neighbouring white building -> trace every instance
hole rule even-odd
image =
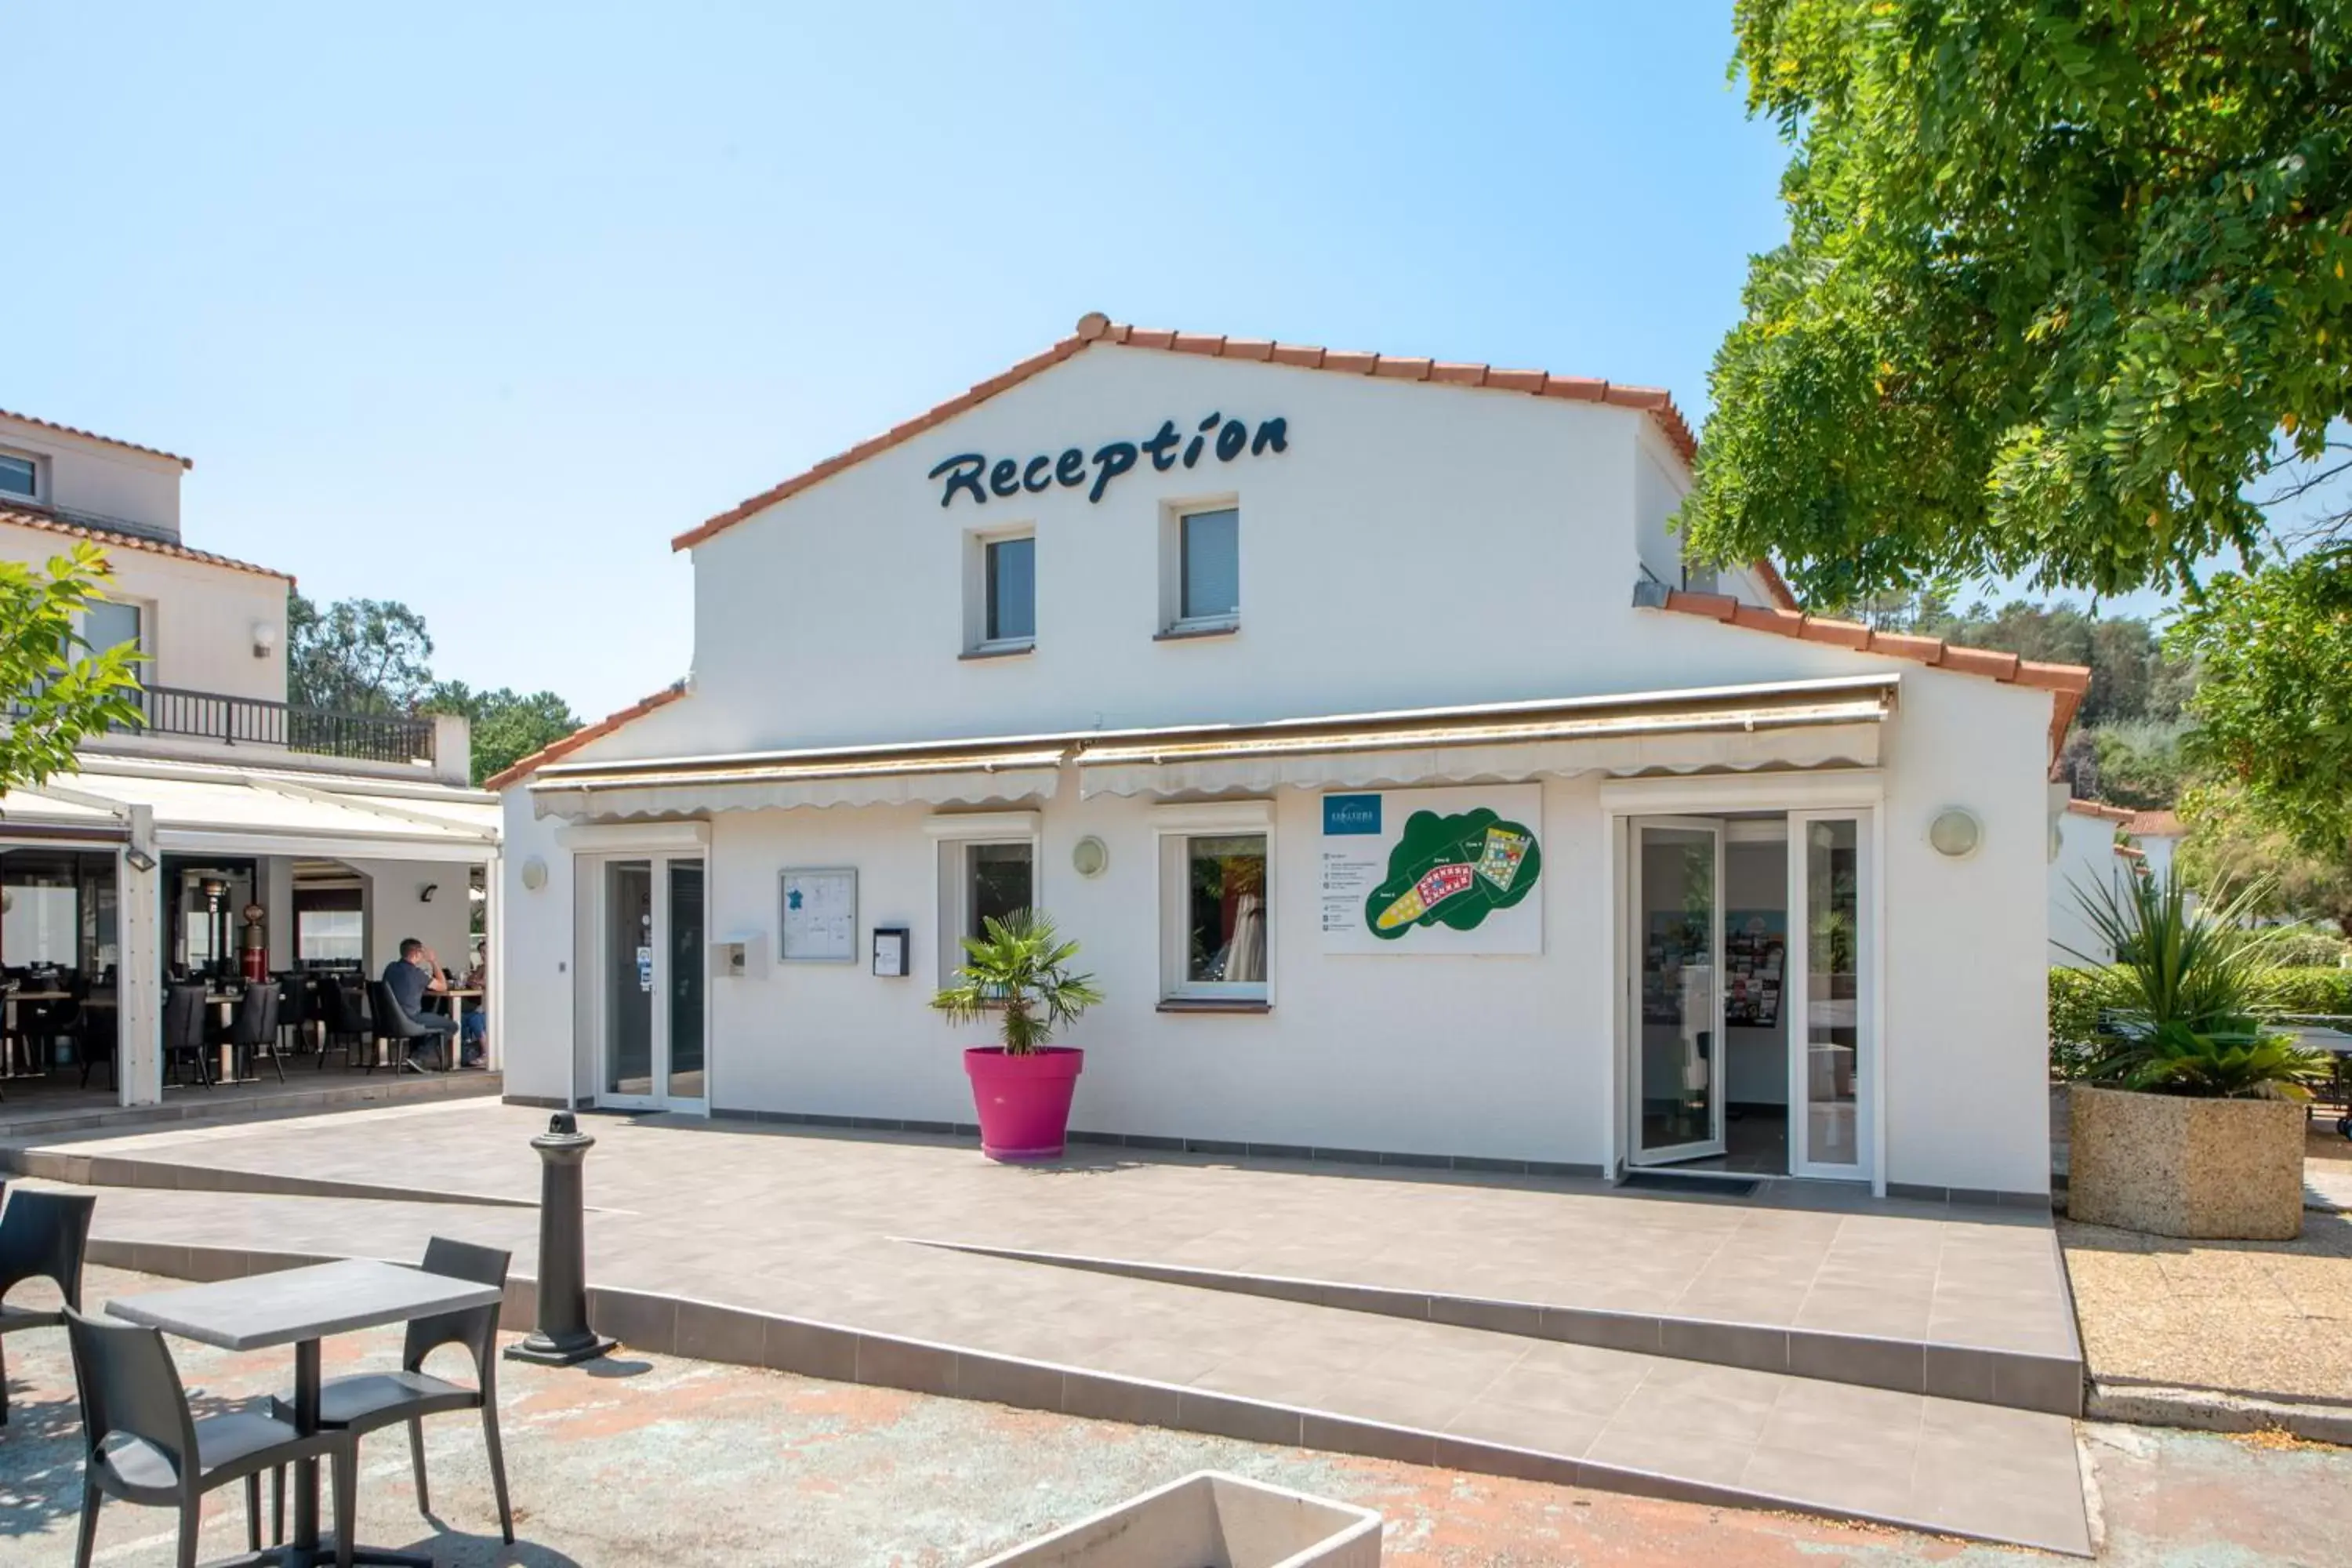
[[[1768,564],[1718,575],[1686,570],[1667,524],[1688,484],[1693,438],[1666,394],[1541,373],[1129,328],[1092,315],[1047,352],[691,530],[697,637],[691,678],[491,780],[506,797],[502,943],[508,1092],[527,1100],[947,1129],[973,1119],[954,1030],[926,1006],[979,918],[1034,905],[1076,939],[1108,998],[1068,1038],[1087,1051],[1072,1127],[1094,1139],[1617,1173],[1639,1166],[1794,1173],[1909,1191],[2047,1194],[2045,990],[2052,761],[2088,673],[1804,616]]]
[[[2068,799],[2053,824],[2049,883],[2049,925],[2052,964],[2080,968],[2114,961],[2113,950],[2084,914],[2082,898],[2103,886],[2118,889],[2125,877],[2137,874],[2168,879],[2186,828],[2177,814],[2168,810],[2139,810],[2081,799]]]
[[[427,942],[450,967],[462,968],[473,942],[474,905],[493,888],[500,822],[496,795],[469,787],[469,742],[463,719],[347,713],[287,703],[288,574],[189,547],[180,535],[182,458],[21,415],[0,412],[0,558],[39,564],[84,540],[102,548],[110,576],[80,630],[94,647],[132,643],[142,651],[140,727],[88,742],[72,771],[0,795],[0,967],[14,980],[33,970],[87,994],[85,1046],[120,1053],[119,1094],[125,1105],[161,1098],[161,986],[167,971],[198,973],[241,962],[249,907],[258,907],[268,970],[382,970],[408,935]],[[31,1085],[11,1079],[12,1102]]]

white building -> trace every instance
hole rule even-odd
[[[1072,1125],[1091,1137],[1614,1172],[1639,1165],[1788,1172],[1897,1189],[2047,1192],[2044,983],[2051,762],[2088,674],[1801,615],[1768,564],[1716,577],[1686,572],[1667,523],[1687,486],[1693,438],[1666,395],[1575,377],[1119,327],[1094,315],[1046,353],[693,529],[697,641],[691,679],[491,780],[506,795],[507,1089],[525,1100],[948,1128],[973,1119],[953,1030],[925,1005],[979,914],[1034,904],[1077,939],[1108,998],[1069,1037],[1088,1051]],[[877,973],[876,941],[905,933],[907,976]]]
[[[116,1022],[123,1104],[160,1099],[161,983],[167,970],[195,972],[240,960],[247,906],[260,906],[268,969],[359,969],[377,974],[408,935],[427,942],[450,967],[465,965],[477,894],[488,895],[498,851],[497,797],[468,787],[468,741],[464,720],[333,712],[288,706],[286,630],[291,576],[192,548],[182,541],[180,483],[187,459],[24,416],[0,412],[0,558],[40,564],[83,540],[101,546],[110,572],[104,600],[87,614],[82,635],[95,647],[131,642],[142,650],[142,727],[88,742],[72,771],[0,796],[0,963],[13,976],[55,969],[93,993],[92,1018]]]
[[[2054,965],[2081,968],[2114,962],[2114,951],[2084,913],[2083,896],[2103,887],[2120,891],[2125,878],[2136,875],[2168,879],[2186,828],[2175,812],[2137,810],[2082,799],[2069,799],[2054,822],[2049,877],[2050,962]]]

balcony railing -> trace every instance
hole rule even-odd
[[[436,725],[433,718],[346,711],[149,685],[135,699],[146,717],[138,732],[151,735],[202,739],[230,744],[248,743],[338,758],[402,763],[436,761]]]

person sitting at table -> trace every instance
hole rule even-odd
[[[387,966],[382,979],[400,1010],[417,1026],[442,1036],[440,1047],[446,1063],[458,1026],[447,1015],[425,1012],[424,1003],[425,995],[445,994],[448,987],[434,954],[420,940],[411,937],[401,942],[398,958]],[[412,1046],[402,1064],[404,1070],[425,1071],[421,1059],[426,1044],[421,1040]]]
[[[481,1068],[486,1066],[487,1016],[485,1006],[488,981],[487,953],[478,959],[464,981],[464,989],[479,993],[482,998],[473,1010],[463,1014],[461,1037],[464,1067]]]

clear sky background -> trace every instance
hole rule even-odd
[[[1670,387],[1696,423],[1714,348],[1736,316],[1747,257],[1779,242],[1780,144],[1728,81],[1729,4],[889,5],[193,5],[11,0],[5,23],[12,136],[0,261],[0,405],[194,457],[183,517],[190,542],[293,572],[312,599],[395,598],[427,616],[443,677],[558,693],[596,716],[682,675],[691,655],[689,568],[672,534],[1050,344],[1089,309],[1140,324],[1513,364]]]

